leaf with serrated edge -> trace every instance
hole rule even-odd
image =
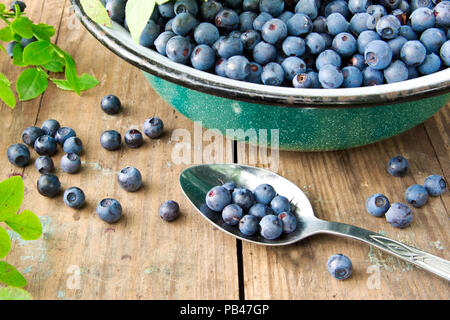
[[[22,101],[30,100],[35,98],[41,94],[46,90],[48,85],[47,74],[39,70],[34,68],[24,70],[17,80],[16,86],[16,90],[19,96],[19,99]]]
[[[6,230],[4,228],[0,227],[0,259],[5,257],[9,252],[11,248],[11,242],[10,237]]]
[[[12,90],[10,87],[10,83],[8,79],[2,74],[0,72],[0,99],[4,101],[5,104],[12,108],[14,108],[14,107],[16,103],[16,99]],[[1,217],[1,212],[0,215]]]
[[[85,12],[92,20],[101,25],[102,25],[106,26],[111,28],[112,24],[107,11],[105,7],[103,6],[99,0],[80,0],[81,4]]]
[[[26,46],[23,51],[23,62],[29,65],[42,65],[47,63],[53,60],[54,45],[47,41],[43,40],[39,40],[31,43]]]
[[[11,287],[7,286],[9,287],[1,287],[0,290],[0,300],[32,300],[32,296],[26,290],[19,288],[15,287]]]
[[[4,261],[0,261],[0,282],[1,282],[7,285],[17,287],[23,287],[27,285],[27,282],[25,278],[11,265]]]
[[[129,0],[126,5],[125,13],[127,18],[127,25],[130,31],[131,36],[133,40],[137,43],[139,43],[139,39],[141,34],[152,14],[153,10],[155,6],[155,0]]]
[[[81,74],[83,75],[79,77],[80,89],[82,91],[88,90],[94,87],[99,84],[98,80],[92,76],[88,74]],[[73,89],[69,82],[67,80],[59,79],[51,79],[52,83],[53,81],[59,89],[70,91],[73,91]]]
[[[0,182],[0,221],[4,221],[11,215],[17,213],[20,208],[21,204],[23,200],[24,192],[24,184],[22,178],[19,176],[15,176]]]
[[[24,17],[20,17],[15,19],[14,19],[10,26],[14,32],[18,34],[22,37],[29,39],[33,37],[32,25],[33,25],[31,21],[28,18]]]
[[[20,215],[14,215],[9,218],[5,221],[8,226],[17,233],[18,233],[23,240],[35,240],[39,238],[42,234],[42,226],[40,221],[38,217],[32,212],[28,210],[24,210]]]

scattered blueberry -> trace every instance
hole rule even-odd
[[[61,158],[60,165],[61,169],[65,172],[72,174],[79,172],[81,168],[81,161],[77,154],[73,153],[70,153],[65,155]]]
[[[388,210],[390,207],[390,203],[388,199],[385,195],[379,193],[375,193],[368,198],[366,202],[366,208],[367,212],[373,216],[379,217],[384,215]]]
[[[428,193],[424,186],[417,184],[410,186],[406,191],[405,195],[406,201],[414,207],[422,207],[427,201],[428,197]]]
[[[82,140],[77,137],[70,137],[64,142],[63,147],[63,151],[66,153],[76,153],[74,154],[80,155],[81,154],[83,149],[82,144]]]
[[[119,113],[121,109],[121,103],[120,99],[116,96],[111,94],[102,98],[100,105],[101,105],[101,109],[106,113],[110,115],[113,115]]]
[[[339,280],[344,280],[348,278],[349,278],[352,273],[352,263],[350,259],[346,256],[342,254],[336,254],[331,256],[327,262],[327,269],[330,274],[335,278]]]
[[[118,182],[121,187],[125,190],[129,192],[134,192],[138,190],[142,185],[142,176],[138,169],[130,166],[122,169],[118,174]]]
[[[38,138],[37,138],[34,144],[34,148],[36,152],[40,155],[45,155],[50,156],[54,155],[57,151],[57,144],[56,139],[51,136],[47,135],[44,135]]]
[[[161,136],[164,130],[164,126],[162,121],[160,118],[156,117],[151,117],[153,118],[149,118],[144,122],[143,126],[143,130],[144,134],[153,139]]]
[[[26,128],[22,133],[22,141],[29,146],[34,147],[34,142],[35,144],[36,139],[44,135],[46,133],[41,128],[33,126]]]
[[[413,218],[413,215],[411,210],[407,205],[403,203],[397,202],[398,203],[393,203],[387,212],[385,216],[388,223],[390,223],[393,227],[400,228],[404,228],[410,225],[411,222]]]
[[[442,176],[438,175],[432,175],[428,177],[427,177],[424,183],[424,186],[430,196],[440,196],[447,188],[447,184],[445,180]]]
[[[53,174],[49,173],[45,173],[39,177],[37,184],[38,191],[41,195],[52,198],[53,197],[57,196],[60,192],[61,186],[61,184],[57,176]]]
[[[42,174],[47,173],[51,173],[54,169],[54,163],[52,159],[48,156],[41,156],[36,159],[34,164],[37,171]]]
[[[143,142],[143,136],[139,130],[135,129],[131,129],[127,131],[124,136],[124,141],[127,146],[131,148],[138,148],[142,146]]]
[[[117,200],[109,198],[108,198],[101,200],[97,206],[97,207],[96,211],[99,218],[104,221],[110,224],[117,222],[121,217],[122,215],[122,208],[120,204]]]
[[[71,208],[78,209],[82,207],[84,205],[85,201],[85,195],[83,191],[80,188],[76,187],[70,187],[64,192],[63,199],[65,204]]]
[[[75,131],[71,128],[67,127],[62,127],[58,129],[55,134],[55,139],[58,144],[63,145],[64,143],[68,138],[76,136],[76,135]]]
[[[27,165],[29,163],[30,159],[30,154],[29,150],[26,145],[22,144],[13,144],[8,148],[7,153],[7,157],[10,162],[14,165],[19,167],[23,167]]]
[[[169,201],[165,201],[160,207],[159,210],[159,214],[161,218],[165,221],[171,222],[172,221],[178,218],[180,211],[178,203],[172,200],[167,200]]]
[[[49,119],[43,122],[41,129],[46,133],[44,134],[54,137],[57,131],[60,127],[60,125],[58,121],[53,119]]]
[[[100,142],[102,146],[103,147],[108,150],[113,151],[119,149],[121,146],[121,134],[114,130],[108,130],[104,132],[103,132],[100,138]]]
[[[397,156],[389,160],[389,161],[387,165],[387,171],[392,175],[396,177],[401,177],[405,176],[409,168],[409,164],[408,160],[401,156]]]

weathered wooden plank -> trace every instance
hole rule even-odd
[[[404,201],[404,193],[407,187],[415,183],[422,183],[429,174],[448,174],[449,153],[448,136],[448,106],[426,123],[427,131],[421,125],[397,137],[368,146],[345,151],[318,153],[281,152],[278,173],[295,182],[308,195],[318,217],[327,220],[343,222],[383,233],[394,239],[400,240],[439,256],[449,259],[448,249],[450,245],[448,212],[442,202],[448,202],[448,193],[442,197],[432,199],[422,208],[413,210],[415,215],[411,227],[402,230],[393,228],[382,218],[372,217],[365,212],[365,202],[368,196],[376,192],[385,193],[392,202]],[[245,290],[245,299],[448,299],[450,295],[447,282],[359,242],[326,235],[318,235],[291,246],[269,248],[243,242],[243,255]],[[354,272],[351,278],[345,281],[334,280],[327,272],[326,265],[328,257],[336,253],[344,253],[350,257],[354,266]],[[386,163],[391,157],[401,154],[410,160],[411,172],[404,178],[394,178],[385,171]],[[238,161],[243,155],[238,154]]]
[[[18,241],[8,261],[24,270],[29,282],[28,290],[38,299],[229,299],[238,298],[236,242],[218,231],[196,214],[182,194],[178,182],[179,173],[187,166],[172,163],[171,152],[174,144],[171,140],[171,134],[177,127],[193,133],[193,124],[170,108],[149,86],[141,72],[120,59],[99,44],[88,32],[74,24],[70,11],[65,10],[59,32],[58,45],[72,54],[79,68],[79,73],[86,72],[94,74],[101,82],[100,86],[85,93],[81,97],[52,88],[45,94],[37,122],[39,126],[45,119],[52,118],[59,120],[62,125],[74,128],[84,144],[85,152],[81,157],[84,164],[80,174],[70,175],[57,170],[63,187],[79,186],[86,192],[87,204],[80,212],[63,206],[62,196],[53,199],[41,198],[34,185],[39,175],[31,166],[24,171],[27,190],[25,206],[34,210],[44,221],[45,239],[26,244]],[[145,119],[156,114],[164,120],[167,132],[163,138],[155,140],[148,139],[142,148],[135,150],[124,147],[118,152],[109,152],[99,146],[100,133],[108,129],[115,129],[122,133],[131,128],[141,128]],[[96,217],[95,208],[99,200],[106,197],[115,197],[123,204],[124,218],[117,224],[107,225]],[[137,167],[143,175],[144,187],[136,193],[128,193],[118,187],[115,174],[122,168],[129,165]],[[124,105],[124,112],[116,116],[104,115],[99,106],[101,97],[112,92],[121,98]],[[159,204],[168,199],[176,200],[180,204],[182,215],[176,222],[169,223],[162,221],[158,214]],[[58,167],[62,154],[60,150],[54,159]]]

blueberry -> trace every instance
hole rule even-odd
[[[371,2],[370,0],[349,0],[348,3],[348,8],[351,13],[355,14],[359,13],[366,12],[367,9]]]
[[[42,174],[47,173],[51,173],[54,169],[54,163],[52,159],[50,157],[46,156],[41,156],[36,159],[34,164],[37,171]]]
[[[287,81],[292,82],[293,79],[296,74],[302,73],[306,72],[306,66],[305,62],[301,59],[297,57],[288,57],[283,61],[281,65],[284,71],[284,77]]]
[[[26,8],[26,4],[22,1],[13,1],[10,6],[10,10],[15,13],[16,12],[15,7],[16,5],[20,7],[19,8],[20,12],[24,12]]]
[[[159,214],[162,220],[170,222],[173,221],[178,218],[180,211],[178,203],[172,200],[167,200],[169,201],[165,201],[160,207],[159,210]]]
[[[388,10],[392,10],[397,8],[399,7],[402,0],[381,0],[380,3],[383,6]]]
[[[281,235],[283,231],[283,224],[281,220],[278,216],[274,215],[267,215],[263,217],[259,223],[261,236],[265,238],[265,239],[272,240],[276,239],[281,236]]]
[[[268,21],[273,18],[270,14],[265,12],[261,12],[255,19],[253,22],[253,29],[259,31],[261,31],[264,24]]]
[[[152,117],[147,119],[146,119],[143,125],[143,130],[144,134],[153,139],[160,137],[163,133],[164,129],[164,125],[162,120],[160,118],[156,117]]]
[[[332,44],[332,49],[335,51],[343,57],[349,57],[353,55],[356,51],[357,47],[357,42],[355,38],[349,33],[345,32],[341,33],[340,33],[334,37]]]
[[[421,207],[427,202],[428,198],[428,193],[425,187],[421,185],[417,184],[410,186],[406,191],[405,195],[406,201],[414,207]]]
[[[362,84],[363,80],[363,76],[361,70],[354,66],[347,66],[342,69],[342,73],[344,78],[343,82],[342,87],[347,88],[351,88],[360,87]]]
[[[228,183],[224,183],[222,186],[231,192],[229,193],[232,193],[236,188],[236,184],[233,182],[226,182]]]
[[[243,215],[243,209],[237,204],[228,204],[223,210],[222,213],[222,218],[226,224],[231,225],[237,225],[242,217]]]
[[[121,218],[122,214],[122,208],[120,204],[117,200],[111,198],[107,198],[102,200],[101,200],[97,206],[96,211],[99,218],[104,221],[110,224],[112,224],[116,222]]]
[[[388,45],[389,45],[393,53],[394,58],[395,57],[399,57],[400,55],[401,49],[406,42],[408,41],[405,37],[401,36],[400,36],[388,41]]]
[[[65,141],[63,145],[63,149],[65,153],[74,153],[78,155],[80,155],[82,152],[82,140],[77,137],[70,137]]]
[[[262,82],[261,76],[263,68],[258,64],[254,62],[250,63],[250,72],[248,76],[245,80],[252,83],[261,84]]]
[[[226,68],[227,60],[223,58],[219,58],[216,63],[215,68],[215,73],[220,76],[225,77],[226,77],[225,68]]]
[[[11,163],[16,166],[20,167],[24,167],[25,166],[29,163],[30,159],[30,154],[29,150],[26,145],[22,144],[13,144],[8,148],[7,153],[7,157],[10,162]]]
[[[334,50],[328,49],[319,54],[317,58],[315,63],[316,69],[320,71],[320,70],[323,66],[331,64],[332,65],[336,67],[340,67],[341,63],[341,59],[340,55],[335,52]]]
[[[261,76],[262,82],[266,85],[276,86],[280,86],[283,82],[283,81],[285,74],[284,70],[280,65],[280,64],[273,62],[271,62],[264,66]],[[293,58],[295,57],[290,57]]]
[[[411,66],[418,66],[423,63],[426,57],[426,49],[421,42],[416,40],[412,40],[405,43],[402,48],[400,54],[401,59],[408,65]]]
[[[408,40],[417,40],[418,38],[418,37],[416,33],[412,28],[410,25],[403,25],[400,27],[399,34],[401,36],[402,36]]]
[[[116,114],[120,112],[121,108],[121,102],[117,96],[113,95],[110,94],[102,98],[100,105],[102,110],[106,113],[110,115]]]
[[[422,7],[432,8],[434,5],[433,0],[412,0],[410,1],[410,5],[411,11],[417,10],[415,9]]]
[[[85,201],[85,195],[83,191],[80,188],[76,187],[72,187],[67,189],[64,193],[63,198],[65,204],[71,208],[78,209],[82,207],[84,205]]]
[[[134,192],[138,190],[142,185],[142,176],[138,169],[130,166],[122,169],[118,174],[118,182],[120,187],[129,192]]]
[[[428,8],[422,7],[415,10],[414,10],[410,16],[410,24],[414,31],[418,32],[422,32],[427,29],[431,28],[435,26],[435,16],[433,10],[432,10]]]
[[[437,54],[432,53],[427,55],[423,63],[420,65],[418,67],[419,72],[424,75],[430,74],[439,71],[441,67],[441,60]]]
[[[318,54],[324,50],[326,46],[326,43],[324,37],[323,37],[318,33],[312,32],[307,35],[305,39],[306,46],[311,54]]]
[[[274,211],[268,206],[264,204],[260,203],[256,203],[252,206],[251,206],[248,212],[249,214],[254,216],[260,220],[265,216],[267,215],[274,214]]]
[[[392,175],[396,177],[401,177],[405,176],[409,168],[409,164],[408,160],[401,156],[396,156],[389,160],[388,164],[387,165],[387,171]]]
[[[374,69],[371,67],[367,67],[362,71],[363,77],[363,85],[366,86],[370,86],[379,85],[383,83],[384,81],[384,76],[382,71]]]
[[[242,209],[247,210],[254,204],[255,200],[253,193],[249,190],[244,188],[236,188],[233,192],[231,196],[232,196],[232,202],[235,204],[239,205]]]
[[[364,54],[367,44],[375,40],[379,40],[381,39],[380,37],[375,31],[371,30],[368,30],[361,32],[357,39],[357,47],[358,51],[360,54]]]
[[[189,60],[191,50],[189,41],[183,36],[176,35],[171,38],[167,41],[166,48],[166,54],[169,59],[175,62],[184,64]]]
[[[22,141],[29,146],[33,147],[35,142],[37,138],[42,136],[46,134],[45,133],[41,128],[33,126],[26,128],[22,133]]]
[[[261,32],[262,38],[268,43],[275,44],[280,43],[286,38],[287,34],[287,27],[285,23],[281,20],[279,19],[271,19],[266,22],[263,26]]]
[[[37,37],[36,39],[34,36],[30,38],[22,38],[20,41],[21,44],[24,49],[28,44],[29,44],[33,42],[37,41]]]
[[[403,203],[397,202],[398,203],[393,203],[387,212],[385,216],[388,223],[390,223],[393,227],[400,228],[404,228],[410,225],[413,218],[413,215],[411,210],[407,205]]]
[[[299,0],[296,5],[295,8],[295,12],[298,13],[302,13],[308,15],[311,19],[315,19],[318,15],[318,6],[319,2],[315,0]]]
[[[312,80],[310,76],[306,73],[300,73],[295,75],[292,81],[294,87],[297,88],[308,88],[312,87]]]
[[[240,21],[240,25],[239,30],[242,32],[253,29],[253,22],[257,16],[257,14],[253,12],[249,11],[243,11],[245,12],[241,13],[239,17]]]
[[[290,212],[291,206],[290,202],[286,197],[279,195],[277,196],[275,196],[270,203],[270,205],[275,214],[277,214],[277,215],[283,212]]]
[[[58,121],[53,119],[49,119],[43,122],[41,129],[46,133],[44,134],[54,137],[57,131],[60,127],[60,125]]]
[[[344,280],[348,278],[349,278],[352,273],[352,264],[350,259],[346,256],[342,254],[335,254],[330,257],[327,262],[327,269],[330,274],[335,278],[339,280]]]
[[[169,31],[173,32],[172,25],[174,18],[172,18],[166,22],[165,26],[164,31]]]
[[[418,77],[419,75],[419,73],[416,67],[410,66],[408,66],[408,79],[413,79]]]
[[[395,60],[397,61],[392,62],[383,72],[387,83],[393,83],[407,80],[409,75],[408,70],[406,64],[399,60]]]
[[[121,134],[114,130],[108,130],[103,132],[100,138],[100,143],[102,147],[108,150],[113,151],[119,149],[121,146]]]
[[[427,50],[427,53],[432,53],[439,54],[439,51],[444,42],[447,40],[445,32],[441,29],[437,28],[432,28],[425,30],[420,37],[420,40]]]
[[[255,30],[247,30],[241,34],[240,39],[243,45],[244,50],[246,50],[252,52],[257,43],[258,43],[262,40],[261,36],[259,32]]]
[[[328,3],[325,7],[324,15],[327,17],[331,14],[334,13],[340,13],[343,17],[348,18],[350,11],[349,13],[348,5],[347,1],[341,0],[336,0]]]
[[[446,66],[450,66],[450,40],[447,40],[441,47],[440,52],[440,56],[443,62]]]
[[[288,56],[295,56],[299,57],[303,55],[305,53],[306,49],[306,44],[304,40],[302,38],[298,37],[289,36],[283,41],[282,45],[282,49],[284,53]]]
[[[198,12],[198,6],[196,0],[180,0],[175,2],[174,7],[174,11],[175,15],[179,15],[179,14],[188,12],[193,15],[196,16]]]
[[[376,30],[380,37],[384,39],[389,40],[394,38],[398,35],[400,30],[401,24],[397,17],[393,15],[386,15],[382,17],[381,17],[377,23],[376,26]]]
[[[284,0],[260,0],[259,4],[259,8],[261,12],[266,12],[270,14],[275,17],[279,15],[283,12],[285,3],[284,4]]]
[[[374,193],[376,194],[373,194],[367,199],[366,204],[366,208],[367,212],[373,216],[379,217],[384,215],[390,207],[390,203],[388,199],[385,195],[378,193]]]
[[[223,7],[221,3],[217,1],[206,1],[208,2],[203,2],[200,8],[200,12],[202,17],[207,21],[210,22],[214,22],[214,20],[217,14]]]
[[[278,213],[278,217],[282,222],[282,226],[284,234],[285,233],[290,233],[296,230],[297,225],[297,221],[295,216],[292,213],[288,212],[283,212],[279,214]]]
[[[239,80],[243,80],[247,78],[249,76],[250,72],[250,64],[247,58],[243,56],[237,55],[229,58],[225,66],[225,73],[227,77],[232,79]]]
[[[160,15],[164,18],[169,19],[174,17],[175,15],[174,8],[174,4],[171,2],[166,2],[168,3],[159,4],[158,7],[158,11]]]
[[[450,2],[446,1],[441,1],[435,6],[434,10],[435,20],[436,26],[444,28],[450,28]]]
[[[319,70],[319,80],[322,86],[323,87],[328,89],[331,88],[337,88],[341,86],[343,82],[344,78],[342,71],[338,68],[333,65],[329,64],[324,66]]]
[[[60,191],[61,187],[61,184],[57,176],[53,174],[49,173],[45,173],[38,178],[37,185],[38,191],[41,195],[52,198],[58,195]]]
[[[73,153],[70,153],[65,155],[61,158],[60,165],[61,169],[65,172],[72,174],[79,172],[81,168],[81,163],[80,159],[77,154]]]
[[[440,196],[446,190],[447,186],[447,184],[445,180],[442,176],[438,175],[429,175],[431,176],[427,177],[424,183],[424,186],[430,196]]]
[[[13,58],[13,52],[15,45],[16,47],[17,42],[16,41],[12,41],[10,42],[9,42],[6,48],[6,50],[7,54],[11,57],[9,58]]]
[[[265,65],[271,62],[275,61],[277,54],[276,48],[272,45],[263,41],[257,43],[253,51],[253,57],[256,63],[260,64],[261,65]]]
[[[364,69],[365,63],[364,56],[358,53],[356,54],[348,60],[348,66],[354,66],[358,68],[358,69],[362,71]]]
[[[295,13],[291,18],[287,20],[286,24],[289,35],[294,36],[298,36],[302,35],[307,34],[312,30],[313,26],[311,18],[308,16],[302,13]]]
[[[166,47],[167,43],[171,38],[175,36],[175,35],[176,34],[171,31],[164,31],[155,39],[154,44],[155,47],[158,52],[163,55],[166,55]]]
[[[271,185],[267,184],[261,184],[256,187],[253,192],[256,202],[263,204],[268,205],[276,195],[276,191],[275,190]]]
[[[241,55],[243,51],[243,44],[240,38],[230,36],[225,37],[221,38],[218,40],[217,51],[218,55],[223,58],[227,59],[233,56]]]
[[[243,2],[242,6],[245,11],[251,11],[255,12],[259,10],[259,0],[243,0]]]
[[[343,32],[347,32],[349,28],[349,24],[346,19],[342,14],[335,12],[327,16],[326,25],[326,29],[328,33],[335,36],[336,35]]]
[[[237,29],[238,26],[240,21],[239,20],[239,16],[234,10],[230,9],[222,9],[222,10],[218,12],[215,18],[215,23],[218,28],[221,28],[229,31]]]
[[[150,19],[149,19],[140,36],[139,40],[139,44],[145,47],[151,48],[153,46],[155,39],[159,36],[160,32],[160,26],[154,21]],[[176,21],[176,19],[173,20]]]
[[[75,131],[71,128],[67,127],[62,127],[58,129],[55,134],[55,139],[58,144],[63,145],[66,140],[71,137],[75,137],[76,135]]]
[[[108,13],[109,17],[113,20],[118,23],[123,24],[125,17],[125,11],[126,1],[124,0],[108,0],[106,3],[105,7]]]
[[[393,54],[391,49],[389,45],[385,41],[379,40],[375,40],[370,42],[369,42],[365,48],[364,55],[366,63],[371,67],[377,70],[381,70],[384,69],[391,63]]]
[[[36,152],[40,155],[42,155],[53,156],[57,151],[57,144],[56,139],[48,135],[44,135],[38,138],[37,138],[34,144],[34,148]]]
[[[231,203],[231,195],[230,191],[222,186],[217,186],[215,187],[214,187],[207,193],[205,201],[207,205],[211,210],[219,212],[223,210],[223,208]]]
[[[294,14],[293,12],[289,11],[285,11],[277,17],[285,23],[287,23],[287,22]]]
[[[205,44],[209,46],[213,45],[215,41],[219,40],[219,32],[216,26],[212,24],[207,22],[203,22],[198,25],[195,29],[194,33],[194,37],[195,41],[199,44]]]
[[[257,233],[259,229],[259,223],[258,219],[254,216],[250,214],[243,216],[241,220],[239,222],[239,229],[244,235],[251,236]]]
[[[387,13],[386,9],[382,6],[378,4],[374,4],[376,5],[371,5],[367,7],[366,12],[368,13],[376,19],[377,22],[382,16],[383,16],[387,14]]]
[[[172,31],[176,34],[181,36],[185,36],[194,29],[197,23],[196,18],[191,14],[187,12],[184,12],[177,14],[172,22]]]
[[[368,27],[372,27],[372,23],[376,23],[372,20],[376,19],[369,14],[365,12],[363,13],[358,13],[353,16],[350,21],[349,29],[353,34],[358,35],[362,32],[370,29],[372,29]]]
[[[131,129],[127,131],[124,136],[124,141],[127,146],[131,148],[138,148],[142,146],[143,142],[143,136],[139,130],[135,129]]]
[[[215,53],[213,49],[207,45],[203,44],[196,46],[192,52],[191,57],[191,63],[193,67],[199,70],[205,71],[209,70],[214,66],[215,62]]]

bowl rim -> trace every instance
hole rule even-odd
[[[235,80],[198,70],[189,66],[174,62],[154,50],[139,45],[133,42],[125,28],[113,21],[111,27],[104,27],[93,21],[85,12],[81,5],[79,0],[71,0],[72,6],[77,16],[89,32],[100,42],[110,50],[121,58],[145,72],[187,88],[224,98],[254,103],[285,107],[302,108],[350,108],[373,107],[412,101],[443,94],[450,92],[450,67],[432,74],[400,82],[375,86],[352,88],[324,89],[305,89],[270,86]]]

